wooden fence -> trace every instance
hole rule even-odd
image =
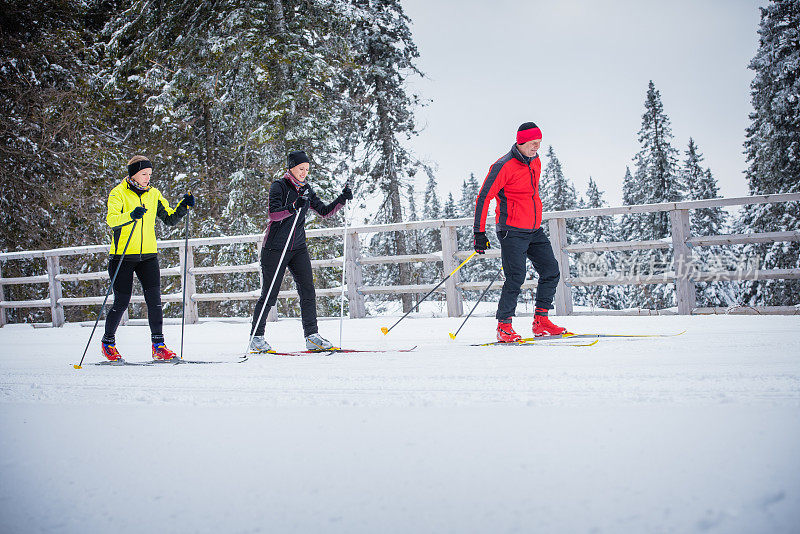
[[[675,284],[678,314],[726,312],[724,307],[696,308],[694,283],[707,281],[800,279],[800,268],[747,271],[698,272],[683,268],[691,263],[693,247],[800,241],[800,231],[794,231],[693,237],[691,233],[689,211],[695,209],[800,201],[800,193],[574,210],[545,213],[553,248],[559,263],[561,277],[555,297],[556,314],[573,315],[572,287],[631,284]],[[451,272],[472,251],[458,251],[457,228],[472,226],[472,218],[461,218],[349,227],[345,241],[347,256],[345,289],[351,318],[366,317],[365,296],[372,295],[420,294],[430,291],[435,284],[379,286],[363,285],[363,266],[403,263],[442,262],[444,272]],[[62,326],[65,321],[64,307],[102,304],[103,296],[63,297],[62,282],[109,279],[107,272],[63,273],[60,267],[60,259],[66,256],[108,253],[108,244],[47,250],[0,253],[0,326],[7,324],[7,308],[50,308],[53,326]],[[262,234],[236,236],[190,239],[187,251],[183,240],[159,241],[159,249],[178,248],[179,266],[161,268],[161,276],[178,276],[187,289],[186,320],[190,323],[199,322],[198,303],[212,301],[236,301],[257,300],[261,289],[232,293],[197,293],[196,277],[216,274],[260,272],[259,263],[195,267],[193,250],[197,247],[252,242],[260,252]],[[672,230],[670,238],[662,240],[567,244],[567,219],[654,212],[669,212]],[[620,276],[610,273],[602,277],[571,277],[569,266],[570,253],[671,249],[673,253],[673,271],[655,275]],[[363,254],[362,235],[382,232],[422,230],[437,229],[441,234],[442,250],[429,253],[397,256],[371,256]],[[484,289],[486,282],[461,282],[457,272],[438,290],[445,294],[448,316],[463,315],[462,291]],[[46,272],[36,276],[2,278],[3,264],[15,260],[29,260],[45,258]],[[48,298],[37,300],[11,301],[4,298],[4,286],[16,284],[48,284]],[[738,312],[800,314],[798,305],[760,308],[743,307]],[[344,228],[307,229],[308,238],[343,235]],[[312,268],[342,267],[342,257],[312,260]],[[658,310],[597,311],[612,314],[640,314],[665,313]],[[339,296],[342,287],[317,289],[319,296]],[[163,302],[181,302],[183,295],[179,292],[161,296]],[[297,297],[296,291],[280,291],[279,298]],[[489,249],[485,257],[499,257],[498,249]],[[523,287],[535,287],[535,281],[527,280]],[[132,297],[132,302],[144,302],[143,296]],[[185,256],[187,277],[183,279]]]

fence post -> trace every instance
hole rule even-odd
[[[695,283],[691,280],[692,252],[686,241],[690,236],[689,211],[685,209],[669,211],[672,232],[673,256],[673,267],[676,278],[676,297],[679,315],[689,315],[696,306]]]
[[[457,228],[452,226],[441,226],[441,235],[443,262],[443,270],[446,275],[453,271],[458,265],[458,260],[455,255],[458,251],[457,232]],[[455,272],[445,283],[446,296],[448,313],[448,317],[459,317],[463,315],[463,303],[461,294],[457,286],[459,282],[459,273]]]
[[[59,327],[63,326],[65,322],[64,309],[62,305],[58,303],[62,296],[62,288],[61,281],[56,278],[60,271],[60,264],[58,256],[46,256],[47,271],[48,277],[50,306],[52,321],[54,327]]]
[[[196,291],[196,283],[195,276],[192,272],[194,265],[193,247],[189,244],[187,249],[182,243],[178,248],[179,249],[182,291],[185,287],[186,300],[185,317],[186,324],[197,324],[199,320],[198,306],[196,301],[192,299]],[[184,266],[184,255],[187,263]],[[187,274],[184,280],[184,272]]]
[[[6,308],[0,306],[0,327],[1,327],[7,324],[7,317]],[[0,283],[0,303],[5,301],[4,291],[4,287],[2,283]],[[0,261],[0,279],[2,279],[2,266],[4,262]]]
[[[345,242],[345,247],[347,247],[347,261],[344,267],[346,270],[345,274],[349,313],[349,318],[362,318],[366,316],[365,297],[359,290],[363,285],[363,270],[360,261],[361,256],[360,251],[360,240],[357,232],[348,230]]]
[[[567,245],[566,224],[566,219],[562,218],[558,218],[549,220],[550,237],[553,250],[559,266],[560,278],[556,288],[556,292],[554,302],[557,315],[571,315],[573,312],[573,305],[571,289],[567,284],[570,274],[568,254],[563,249]]]

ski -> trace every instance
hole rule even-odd
[[[183,359],[176,357],[168,360],[153,360],[151,363],[155,365],[171,365],[194,364],[213,364],[232,363],[234,362],[214,361],[188,360]]]
[[[524,338],[520,341],[525,341],[525,342],[537,340],[560,339],[575,339],[598,338],[660,338],[675,337],[686,333],[686,330],[672,334],[604,334],[600,333],[596,334],[583,334],[569,333],[556,335]]]
[[[211,364],[234,363],[236,362],[210,361],[186,360],[178,358],[174,358],[169,360],[154,360],[143,362],[139,362],[129,361],[122,359],[114,361],[103,361],[95,363],[93,365],[104,366],[148,366],[169,365],[192,364]]]
[[[329,355],[343,353],[347,354],[352,353],[381,353],[404,352],[411,352],[416,350],[417,346],[406,349],[392,349],[388,350],[378,349],[374,350],[366,349],[347,349],[335,347],[328,349],[297,351],[282,352],[278,351],[270,351],[258,353],[250,353],[241,359],[239,363],[246,361],[251,356],[265,355],[286,356],[302,356],[314,354],[320,354]]]
[[[93,365],[102,366],[147,366],[151,365],[151,362],[132,362],[122,359],[112,361],[102,361],[94,363]]]
[[[502,342],[498,341],[479,344],[471,344],[470,346],[480,347],[495,346],[512,346],[516,347],[527,346],[549,346],[553,347],[557,346],[574,347],[588,347],[596,344],[600,341],[596,338],[594,341],[582,343],[583,342],[569,343],[548,343],[540,338],[536,338],[536,340],[525,340],[525,339],[515,342]]]

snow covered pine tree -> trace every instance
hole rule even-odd
[[[745,151],[749,166],[746,173],[751,195],[800,192],[800,39],[797,34],[800,23],[800,3],[796,0],[771,0],[761,11],[759,48],[749,67],[756,72],[751,85],[751,98],[754,110],[751,116],[752,123],[747,129]],[[761,232],[800,230],[800,202],[747,206],[739,223],[739,231]],[[800,302],[800,280],[761,280],[747,283],[746,302],[752,305],[792,305]],[[747,246],[747,255],[760,259],[760,268],[800,268],[800,243],[796,242]]]

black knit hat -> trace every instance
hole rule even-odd
[[[288,168],[290,169],[294,167],[303,163],[311,163],[308,157],[304,151],[300,150],[289,153],[287,160]]]

